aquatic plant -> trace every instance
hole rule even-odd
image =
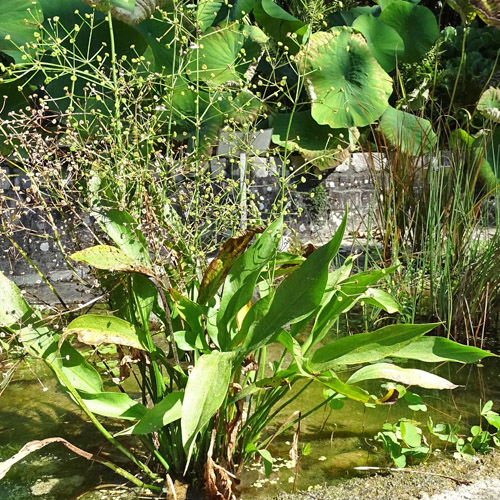
[[[99,431],[149,477],[147,485],[127,472],[125,476],[136,484],[161,491],[155,482],[184,475],[187,479],[202,478],[209,498],[233,498],[241,465],[252,456],[260,454],[269,472],[273,462],[267,446],[274,437],[264,434],[269,422],[313,382],[333,392],[309,411],[313,412],[339,395],[367,404],[384,404],[385,400],[372,395],[359,385],[366,380],[383,379],[438,389],[454,389],[454,383],[425,371],[403,368],[390,361],[405,358],[431,362],[440,361],[475,362],[490,354],[479,349],[460,345],[444,338],[424,337],[435,325],[398,324],[332,341],[327,337],[335,321],[357,303],[368,303],[395,313],[400,306],[375,284],[395,269],[372,271],[351,275],[353,260],[350,256],[339,268],[329,269],[342,240],[347,217],[331,241],[305,258],[278,251],[284,224],[281,217],[266,229],[249,229],[226,242],[204,273],[200,287],[188,295],[173,288],[166,273],[152,267],[147,245],[133,219],[125,213],[112,210],[101,214],[101,220],[116,246],[98,245],[73,254],[73,259],[106,272],[112,279],[106,278],[113,315],[84,314],[71,321],[61,333],[53,329],[51,322],[25,301],[20,290],[2,274],[0,278],[6,301],[0,310],[0,328],[31,355],[44,360],[72,399],[89,417]],[[116,344],[120,355],[120,375],[116,381],[121,392],[105,390],[100,373],[69,342],[75,334],[81,343],[92,345]],[[158,465],[153,470],[121,443],[120,435],[138,436]],[[138,378],[142,401],[134,400],[119,383],[132,372]],[[97,416],[114,418],[128,423],[121,432],[111,435]],[[271,344],[281,345],[282,355],[267,366],[266,351]],[[291,399],[285,397],[299,381],[305,384]],[[346,382],[336,372],[355,367]],[[151,314],[162,326],[154,333],[150,327]],[[313,326],[303,341],[299,335],[308,323]],[[292,418],[279,432],[291,426],[298,418]]]

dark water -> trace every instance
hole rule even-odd
[[[422,396],[429,407],[427,412],[412,412],[402,400],[391,406],[379,406],[372,409],[353,402],[346,402],[343,409],[331,411],[321,410],[301,422],[300,447],[309,443],[311,451],[309,455],[302,457],[296,481],[298,490],[317,484],[330,484],[354,474],[353,467],[361,465],[381,465],[387,463],[383,453],[375,448],[372,439],[386,421],[395,422],[402,417],[413,418],[424,425],[430,415],[436,423],[455,423],[460,418],[464,426],[478,424],[480,405],[491,398],[494,402],[494,410],[500,411],[500,359],[485,359],[483,367],[446,364],[434,372],[464,386],[452,391],[414,390]],[[56,436],[62,437],[87,451],[104,454],[110,453],[115,461],[117,455],[60,388],[56,386],[49,372],[40,363],[32,362],[18,370],[15,378],[0,397],[0,460],[5,460],[18,451],[28,441]],[[126,482],[100,464],[90,462],[74,454],[59,444],[52,444],[29,456],[13,467],[0,484],[0,500],[48,500],[145,498],[142,494],[132,493],[121,497],[115,493],[88,493],[95,488],[106,484],[119,485]],[[260,466],[250,466],[244,473],[241,488],[243,499],[268,498],[281,491],[291,491],[296,474],[288,462],[288,453],[293,436],[291,431],[286,433],[269,448],[276,460],[274,472],[267,481]],[[297,409],[304,413],[323,399],[322,389],[314,384],[288,408],[281,417],[282,421]],[[384,390],[374,383],[370,388],[373,393]],[[270,427],[271,432],[279,426],[279,421]]]

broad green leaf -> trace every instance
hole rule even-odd
[[[477,105],[477,109],[488,119],[496,123],[500,123],[500,89],[498,88],[491,87],[484,92],[481,96]]]
[[[252,328],[247,334],[243,344],[242,351],[245,355],[266,344],[275,336],[279,334],[283,326],[298,322],[308,316],[320,306],[327,284],[329,267],[341,244],[348,214],[345,214],[341,225],[330,242],[314,251],[297,270],[287,276],[276,290],[268,311]],[[247,317],[252,313],[252,308]],[[247,324],[245,320],[243,327]]]
[[[250,37],[251,32],[237,29],[236,25],[218,29],[210,28],[199,40],[197,48],[191,49],[186,69],[186,73],[191,80],[219,85],[229,82],[237,82],[241,81],[246,70],[261,51],[260,44]]]
[[[409,369],[386,363],[376,363],[362,368],[357,371],[349,378],[348,383],[353,384],[366,380],[377,379],[385,379],[395,381],[407,385],[416,385],[424,388],[433,389],[453,389],[457,387],[456,385],[443,378],[425,371],[416,369]]]
[[[366,292],[370,286],[374,285],[386,276],[393,272],[396,267],[359,273],[346,279],[345,271],[353,266],[351,261],[346,269],[341,268],[342,281],[336,282],[332,285],[334,289],[333,292],[325,293],[325,300],[320,311],[316,317],[311,334],[304,344],[304,351],[307,356],[310,353],[311,349],[319,343],[332,328],[340,315],[351,309]]]
[[[349,133],[346,128],[333,129],[328,125],[319,125],[312,117],[310,111],[300,111],[293,114],[278,114],[273,122],[273,129],[272,142],[286,148],[290,151],[298,151],[304,159],[312,165],[322,169],[333,168],[346,159],[349,155],[348,149],[349,145]]]
[[[275,42],[280,42],[289,47],[292,53],[295,53],[298,47],[304,40],[307,35],[307,25],[301,20],[297,19],[271,0],[258,0],[254,6],[253,11],[255,19],[260,26],[273,38]],[[294,33],[296,38],[292,37]]]
[[[297,56],[300,69],[307,75],[307,87],[312,103],[312,116],[320,125],[329,125],[333,128],[358,127],[369,125],[379,118],[388,106],[388,99],[392,92],[392,80],[375,59],[372,54],[364,37],[352,28],[339,29],[335,28],[330,32],[317,32],[312,35],[307,45]]]
[[[466,363],[475,363],[486,357],[496,355],[472,346],[463,345],[442,337],[423,337],[403,347],[399,350],[392,353],[392,357],[411,359],[434,363],[435,362],[452,361]]]
[[[37,0],[2,0],[0,8],[0,52],[5,52],[17,62],[21,62],[23,53],[16,47],[25,46],[27,49],[27,44],[35,42],[35,33],[39,31],[39,27],[43,20],[43,14],[40,4]]]
[[[218,13],[221,9],[224,4],[225,4],[224,0],[199,0],[197,6],[196,18],[197,22],[197,27],[202,33],[206,31],[212,25],[216,18]]]
[[[85,393],[80,394],[86,405],[92,412],[106,417],[119,418],[129,420],[137,420],[143,417],[147,410],[145,406],[131,399],[128,394],[119,392],[102,392],[89,394]]]
[[[187,331],[180,330],[174,332],[174,337],[176,344],[178,348],[184,351],[189,351],[197,349],[205,351],[209,351],[209,347],[205,340],[204,336],[194,331],[189,330]]]
[[[271,474],[272,470],[273,460],[273,458],[270,452],[266,449],[257,449],[257,453],[261,456],[264,463],[265,473],[267,477]]]
[[[89,265],[98,269],[107,270],[111,272],[134,272],[154,276],[153,271],[119,249],[108,245],[98,245],[74,253],[70,257],[74,260]]]
[[[218,333],[218,346],[225,351],[229,346],[230,340],[230,330],[234,323],[237,314],[251,299],[261,272],[277,252],[283,228],[283,218],[279,217],[275,222],[271,224],[249,248],[237,258],[226,277],[217,317]]]
[[[406,112],[398,110],[389,106],[381,117],[379,127],[389,145],[403,152],[413,156],[419,156],[425,153],[431,153],[436,145],[437,138],[429,121]]]
[[[135,261],[147,266],[150,262],[147,243],[144,236],[138,228],[138,223],[129,213],[123,210],[113,209],[109,209],[105,207],[92,210],[92,215],[107,234],[113,241],[119,249]]]
[[[74,348],[67,342],[63,342],[59,350],[57,347],[57,337],[54,339],[52,348],[46,351],[44,358],[51,367],[55,365],[65,374],[69,381],[78,392],[91,394],[104,392],[103,383],[101,377],[95,368],[87,362],[85,358]]]
[[[61,370],[68,378],[75,388],[81,391],[92,393],[103,391],[103,386],[101,378],[97,371],[88,363],[80,353],[66,342],[62,342],[59,350],[58,343],[59,337],[43,324],[36,312],[32,309],[22,296],[21,290],[0,271],[0,287],[3,299],[0,309],[0,326],[15,327],[16,331],[20,326],[18,339],[32,356],[43,358],[50,367]]]
[[[140,435],[156,432],[160,430],[167,425],[181,418],[182,412],[182,404],[184,392],[173,392],[168,394],[158,403],[152,409],[147,409],[138,422],[133,426],[118,433],[117,435],[127,435],[131,434]]]
[[[406,445],[412,448],[416,448],[421,446],[422,441],[422,437],[421,430],[414,425],[406,421],[402,421],[400,425],[401,436]]]
[[[360,296],[360,301],[380,308],[384,310],[390,314],[393,314],[397,312],[401,312],[401,307],[399,303],[389,294],[383,290],[379,288],[369,288],[364,294]]]
[[[236,260],[245,250],[247,246],[256,233],[262,230],[258,228],[254,228],[246,230],[239,236],[231,238],[224,243],[220,248],[217,255],[210,263],[203,276],[199,291],[198,299],[198,303],[204,305],[209,299],[213,298],[222,284]]]
[[[231,19],[236,20],[240,19],[251,12],[255,6],[260,0],[237,0],[232,2],[233,6],[231,10]]]
[[[173,288],[168,292],[175,303],[177,311],[181,317],[190,327],[196,337],[199,337],[201,342],[204,343],[204,335],[205,333],[203,325],[203,320],[204,310],[199,304],[192,301]]]
[[[111,5],[112,5],[116,7],[124,9],[128,11],[133,12],[135,8],[136,0],[110,0]]]
[[[433,46],[439,34],[439,28],[435,17],[431,10],[426,7],[418,5],[414,5],[409,2],[400,0],[394,2],[383,10],[379,18],[382,22],[391,27],[398,33],[403,40],[405,50],[400,58],[401,62],[411,63],[417,61],[429,51]]]
[[[356,334],[339,339],[317,349],[310,358],[309,367],[313,372],[321,372],[343,366],[357,364],[373,362],[386,358],[397,352],[405,346],[435,328],[438,324],[397,324],[387,326],[373,332]]]
[[[70,335],[76,334],[80,342],[91,345],[112,344],[122,345],[142,350],[146,347],[142,345],[140,341],[134,326],[126,321],[114,316],[89,314],[78,317],[69,324],[64,334],[64,338]]]
[[[2,296],[2,300],[0,303],[0,327],[22,326],[22,324],[29,320],[31,315],[35,313],[34,312],[22,296],[20,289],[16,286],[14,282],[8,279],[3,272],[0,271],[0,288]]]
[[[327,387],[334,390],[334,391],[347,397],[353,400],[365,403],[371,402],[371,397],[369,393],[362,389],[350,384],[342,382],[339,378],[332,374],[325,374],[316,378],[318,381]]]
[[[358,17],[351,26],[364,36],[373,55],[386,72],[392,71],[396,66],[398,60],[404,52],[405,48],[403,40],[395,30],[375,17],[371,14],[365,14]]]
[[[198,360],[188,379],[183,402],[181,424],[183,445],[188,457],[189,462],[196,435],[210,420],[221,406],[227,394],[232,374],[232,362],[234,354],[229,352],[225,353],[215,351],[210,354],[204,354]]]

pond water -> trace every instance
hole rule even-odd
[[[431,415],[435,423],[455,423],[459,417],[464,424],[478,424],[480,403],[492,399],[495,403],[493,409],[500,410],[500,359],[486,358],[482,367],[447,364],[437,368],[435,372],[462,386],[452,391],[436,391],[416,390],[424,399],[429,408],[426,413],[410,411],[403,401],[398,401],[395,405],[366,408],[360,404],[347,402],[342,410],[321,410],[301,422],[300,447],[310,443],[310,454],[301,458],[297,478],[288,461],[288,453],[293,435],[292,429],[273,442],[269,449],[275,458],[275,470],[267,481],[260,466],[250,466],[243,475],[240,491],[244,500],[269,498],[282,491],[292,491],[294,480],[298,489],[306,489],[311,485],[331,484],[356,474],[353,467],[363,465],[382,465],[388,463],[382,451],[374,448],[372,439],[386,421],[395,422],[402,417],[412,418],[424,424]],[[5,460],[18,451],[28,441],[56,436],[62,437],[87,451],[113,454],[115,462],[117,455],[63,392],[55,384],[49,372],[40,364],[32,361],[18,370],[15,378],[0,397],[0,460]],[[117,490],[103,494],[106,485],[115,486],[125,483],[121,478],[100,464],[90,462],[74,454],[59,444],[52,444],[28,456],[24,461],[14,466],[0,483],[0,500],[67,500],[128,499],[149,498],[141,493],[124,490],[122,497]],[[323,399],[322,389],[313,385],[291,404],[282,420],[297,409],[305,413]],[[278,420],[270,430],[271,432],[281,424]],[[369,388],[377,392],[378,384]]]

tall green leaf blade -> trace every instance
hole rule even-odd
[[[182,404],[184,392],[173,392],[168,394],[158,403],[152,408],[147,410],[137,423],[133,426],[117,434],[118,435],[130,435],[128,434],[140,435],[147,434],[158,431],[165,426],[181,418],[182,414]]]
[[[423,337],[393,353],[392,357],[418,360],[432,363],[436,362],[451,361],[465,363],[475,363],[488,356],[497,356],[494,354],[476,347],[463,345],[442,337]]]
[[[338,230],[330,242],[314,251],[298,269],[288,276],[284,280],[276,290],[274,297],[267,313],[248,333],[242,347],[242,351],[245,355],[269,342],[272,337],[278,334],[284,325],[297,322],[309,315],[320,306],[327,284],[329,267],[341,244],[347,220],[346,213]]]
[[[221,406],[227,394],[232,373],[232,362],[234,354],[229,352],[225,353],[215,351],[210,354],[201,356],[195,366],[188,379],[183,402],[181,424],[183,445],[189,457],[197,434],[210,420]]]
[[[358,334],[342,338],[317,349],[310,358],[309,367],[313,372],[322,372],[332,369],[337,369],[342,366],[373,362],[386,358],[397,352],[405,346],[435,328],[438,324],[423,324],[419,325],[407,324],[396,324],[387,326],[373,332]]]
[[[433,389],[453,389],[457,387],[456,385],[443,378],[425,371],[416,369],[409,369],[386,363],[378,363],[361,368],[349,378],[348,383],[351,384],[358,383],[365,380],[378,379],[385,379],[395,381],[407,385],[416,385],[424,388]]]
[[[283,218],[279,217],[247,250],[236,259],[225,280],[219,311],[217,315],[218,335],[218,343],[221,349],[226,350],[229,346],[230,340],[230,329],[236,315],[252,298],[256,284],[262,270],[276,254],[283,228]]]

